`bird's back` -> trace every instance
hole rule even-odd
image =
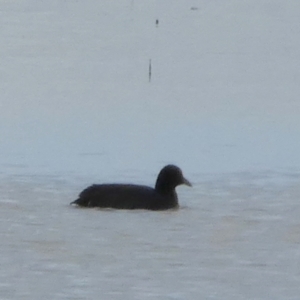
[[[172,208],[178,206],[177,197],[175,192],[168,195],[162,195],[152,188],[147,186],[124,184],[102,184],[98,185],[92,185],[81,192],[78,199],[73,202],[73,203],[81,206],[109,208],[126,209],[142,209],[159,210]]]

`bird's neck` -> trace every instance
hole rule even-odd
[[[158,180],[157,181],[155,186],[155,190],[161,194],[166,195],[174,195],[174,194],[176,195],[175,189],[174,187],[170,185],[165,183]]]

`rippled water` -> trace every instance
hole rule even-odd
[[[194,183],[193,189],[178,187],[181,208],[177,211],[160,212],[82,209],[67,205],[91,178],[69,178],[64,175],[40,176],[21,175],[1,176],[0,226],[2,241],[0,245],[1,282],[0,289],[1,299],[103,299],[197,299],[201,297],[207,299],[297,299],[300,291],[299,284],[300,276],[298,263],[300,254],[299,247],[300,242],[299,173],[249,173],[243,172],[215,176],[202,174],[186,174]],[[155,176],[143,176],[143,182],[152,186]],[[141,180],[132,176],[133,182]]]
[[[298,0],[285,1],[195,0],[191,2],[175,0],[154,1],[68,0],[0,1],[0,91],[0,299],[38,300],[43,299],[226,299],[230,300],[253,299],[299,299],[300,289],[299,247],[300,243],[300,184],[299,60],[300,5]],[[193,188],[178,187],[181,208],[176,211],[158,212],[81,209],[68,205],[90,183],[115,182],[145,184],[153,187],[158,171],[167,163],[177,164],[193,184]],[[149,82],[149,63],[151,59],[152,75]]]

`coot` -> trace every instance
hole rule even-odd
[[[160,210],[164,210],[178,207],[178,198],[175,190],[176,186],[183,184],[188,186],[192,186],[188,180],[184,178],[181,169],[174,165],[166,165],[160,172],[156,180],[155,189],[147,186],[127,184],[95,184],[88,187],[81,192],[78,199],[70,203],[85,207],[97,207],[123,209],[139,209]]]

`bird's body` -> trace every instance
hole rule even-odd
[[[161,210],[176,207],[178,206],[178,202],[176,194],[172,193],[169,195],[162,195],[158,193],[152,187],[145,186],[126,184],[102,184],[96,185],[96,184],[87,188],[80,193],[79,198],[74,203],[82,206],[110,208],[109,207],[120,209],[140,209]],[[169,199],[169,201],[165,200]]]
[[[153,188],[147,186],[128,184],[95,184],[88,187],[81,192],[78,199],[71,203],[86,207],[100,207],[105,208],[128,209],[164,210],[178,207],[178,198],[175,189],[177,185],[184,184],[191,186],[191,185],[183,176],[181,171],[177,166],[169,165],[162,169],[158,176],[155,187]]]

